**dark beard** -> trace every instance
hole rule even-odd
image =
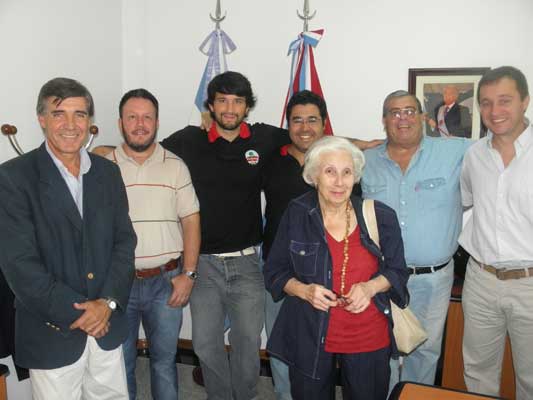
[[[144,144],[136,144],[129,142],[126,138],[125,141],[126,143],[129,148],[135,152],[140,153],[144,152],[146,150],[151,146],[155,139],[155,135],[150,141]]]
[[[223,122],[222,120],[217,118],[217,116],[213,113],[211,113],[211,116],[221,128],[225,130],[230,131],[237,129],[239,127],[246,117],[247,116],[245,116],[239,120],[238,121],[237,119],[235,123],[228,124],[224,123]]]
[[[141,144],[132,143],[128,138],[128,136],[124,133],[125,131],[123,124],[122,127],[122,134],[125,142],[128,147],[133,151],[139,153],[141,153],[147,150],[154,142],[157,135],[157,130],[155,131],[153,136],[145,143]]]

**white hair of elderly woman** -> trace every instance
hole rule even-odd
[[[363,152],[348,140],[346,138],[331,136],[324,136],[324,137],[315,142],[306,152],[304,163],[303,178],[305,182],[313,186],[316,186],[316,180],[320,166],[321,160],[321,156],[327,153],[346,152],[351,156],[353,163],[355,180],[356,184],[360,180],[365,163],[365,158]]]

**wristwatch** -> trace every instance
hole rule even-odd
[[[198,277],[198,275],[196,271],[183,271],[182,273],[192,280],[193,281],[195,281]]]
[[[106,298],[105,301],[107,305],[112,312],[116,310],[117,308],[117,303],[114,299],[110,298]]]

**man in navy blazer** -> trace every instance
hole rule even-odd
[[[34,399],[127,399],[126,379],[121,345],[128,335],[125,311],[133,278],[136,237],[129,218],[127,198],[118,167],[101,157],[88,154],[84,147],[94,109],[92,97],[85,87],[73,79],[57,78],[46,83],[41,89],[37,104],[38,119],[46,140],[40,147],[0,165],[0,266],[16,298],[16,360],[19,365],[29,368]]]
[[[443,102],[438,105],[434,111],[434,119],[429,119],[428,123],[433,130],[436,130],[439,135],[445,137],[451,136],[471,138],[472,134],[472,119],[468,107],[458,104],[459,94],[457,87],[453,85],[446,85],[443,90]]]

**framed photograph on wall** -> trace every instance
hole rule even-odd
[[[491,68],[485,67],[479,68],[417,68],[409,69],[409,92],[417,97],[421,102],[424,110],[427,114],[425,129],[426,135],[438,137],[463,137],[475,139],[485,136],[486,130],[481,121],[476,96],[479,81],[484,73]]]

